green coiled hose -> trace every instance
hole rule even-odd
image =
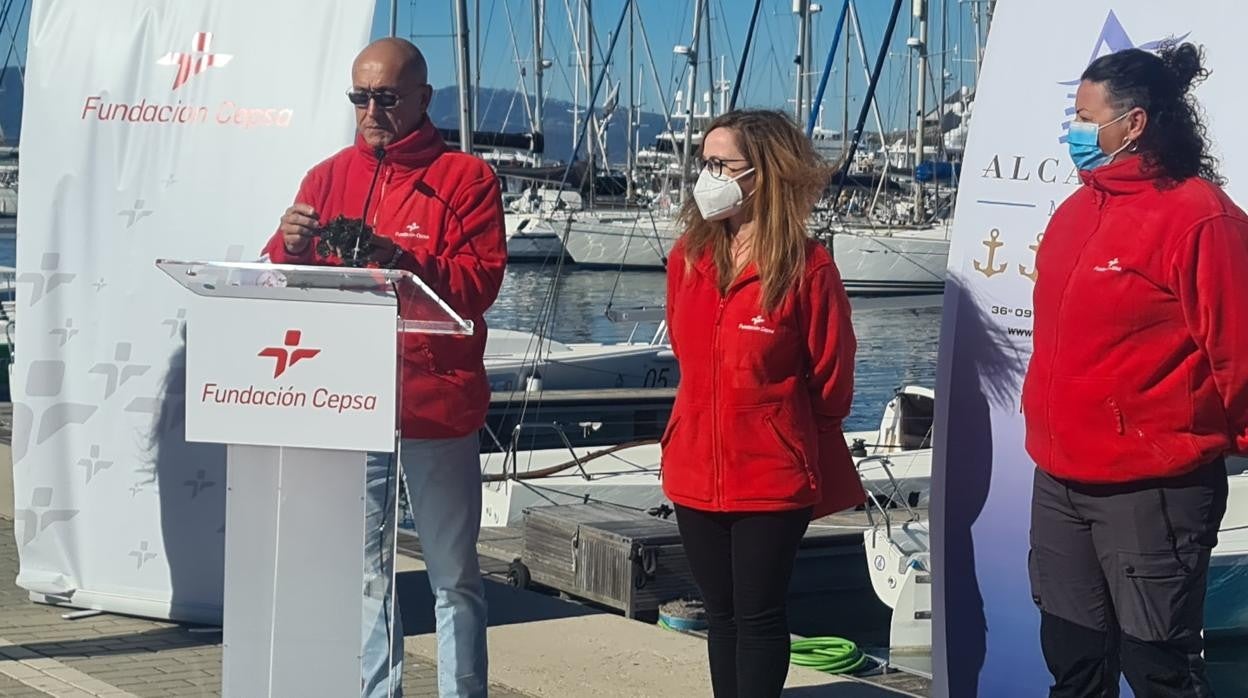
[[[866,658],[854,642],[839,637],[816,637],[792,641],[790,659],[791,664],[831,674],[845,674],[855,672],[866,663]]]

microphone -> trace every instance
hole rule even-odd
[[[377,164],[363,206],[360,235],[356,237],[355,246],[353,252],[353,261],[358,261],[359,249],[362,236],[364,231],[368,226],[368,220],[367,216],[376,184],[382,169],[382,165],[386,154],[385,148],[381,146],[376,146],[373,151]]]

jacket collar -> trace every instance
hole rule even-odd
[[[406,168],[419,168],[427,166],[447,150],[444,140],[427,115],[418,129],[399,140],[385,147],[385,162]],[[375,165],[377,161],[372,148],[366,143],[361,135],[357,133],[355,143],[356,152],[370,165]]]
[[[1159,178],[1155,169],[1146,166],[1143,157],[1137,156],[1091,170],[1080,172],[1080,178],[1084,184],[1101,193],[1109,195],[1127,195],[1141,193],[1148,189],[1155,189]]]
[[[718,286],[718,273],[711,250],[707,248],[700,256],[693,266],[709,280],[714,284]],[[730,285],[730,289],[750,281],[758,277],[758,268],[752,260],[733,281]]]

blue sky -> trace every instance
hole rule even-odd
[[[756,40],[743,84],[742,105],[791,109],[794,87],[794,66],[797,26],[792,0],[764,0]],[[518,88],[520,78],[515,59],[532,64],[532,0],[468,0],[471,30],[476,31],[475,11],[480,7],[481,85],[500,88]],[[669,103],[676,90],[684,87],[685,58],[673,55],[673,46],[690,43],[693,0],[635,0],[655,59],[657,76]],[[423,49],[430,63],[430,81],[438,88],[455,83],[452,0],[397,0],[399,34],[410,38]],[[973,81],[975,41],[967,0],[929,0],[929,52],[933,63],[932,74],[938,75],[942,52],[951,78],[948,89]],[[569,27],[569,8],[575,18],[583,0],[548,0],[545,56],[556,63],[546,74],[547,96],[571,101],[575,53]],[[911,0],[905,0],[878,95],[889,128],[901,126],[906,121],[907,95],[913,92],[907,73],[914,53],[904,45],[911,32]],[[712,48],[718,78],[720,57],[725,59],[725,72],[731,81],[746,33],[753,3],[749,0],[708,0],[713,25]],[[873,62],[892,6],[888,0],[856,0],[868,53]],[[841,0],[825,0],[814,22],[815,85],[833,36]],[[838,61],[823,104],[825,128],[840,128],[843,111],[842,58]],[[624,0],[593,0],[594,21],[603,52],[623,7]],[[647,72],[638,89],[643,110],[663,111],[639,33],[637,43],[638,66]],[[855,120],[867,84],[855,48],[850,69],[850,120]],[[373,36],[388,34],[390,0],[377,0]],[[612,80],[627,79],[626,42],[622,39],[617,46]],[[24,63],[25,21],[18,31],[18,53]],[[8,54],[10,41],[7,29],[0,38],[0,54]],[[946,8],[949,17],[947,41],[942,42],[942,17]],[[699,71],[700,93],[707,88],[705,65]]]
[[[797,39],[797,17],[793,13],[793,0],[764,0],[754,47],[743,84],[744,104],[791,109],[794,89],[794,58]],[[475,9],[481,8],[480,31],[482,40],[481,85],[516,89],[520,80],[515,57],[532,64],[532,0],[468,0],[471,30],[476,30]],[[681,76],[686,60],[672,53],[674,45],[690,43],[694,0],[636,0],[655,60],[658,75],[668,100],[686,83]],[[399,0],[399,31],[422,47],[430,63],[431,81],[437,88],[455,83],[452,0]],[[948,90],[956,89],[963,74],[967,83],[973,82],[975,39],[968,3],[960,0],[929,0],[929,53],[933,62],[932,75],[938,75],[942,51],[951,77]],[[545,56],[557,63],[546,74],[546,88],[550,97],[571,99],[574,53],[569,27],[568,6],[575,18],[580,0],[547,0],[547,32]],[[890,128],[903,124],[907,108],[907,66],[914,54],[904,45],[911,28],[911,0],[905,0],[878,95]],[[720,55],[726,58],[725,71],[731,81],[746,33],[753,4],[750,0],[708,0],[713,25],[712,48],[718,78]],[[887,0],[856,0],[868,53],[873,63],[893,4]],[[815,86],[833,37],[841,0],[825,0],[814,22]],[[843,59],[839,59],[824,102],[825,128],[840,128],[843,111]],[[623,6],[623,0],[593,0],[593,13],[604,53]],[[855,120],[867,85],[855,45],[850,68],[850,120]],[[646,76],[641,100],[646,111],[661,111],[659,98],[645,63]],[[388,33],[389,0],[379,0],[374,30],[377,37]],[[625,37],[618,44],[613,79],[627,79]],[[942,18],[947,7],[948,39],[942,46]],[[707,87],[705,65],[699,71],[700,93]],[[636,40],[638,61],[646,60],[640,37]],[[507,10],[517,39],[513,43]]]

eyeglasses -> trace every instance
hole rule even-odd
[[[402,100],[402,96],[387,90],[371,90],[353,89],[346,93],[348,100],[358,109],[366,109],[371,101],[375,103],[376,107],[383,110],[389,110],[395,108]]]
[[[727,163],[738,162],[744,163],[749,161],[743,158],[738,158],[722,159],[713,157],[709,159],[698,158],[698,162],[699,170],[707,169],[713,177],[721,177]],[[728,166],[727,168],[731,173],[746,168]]]

